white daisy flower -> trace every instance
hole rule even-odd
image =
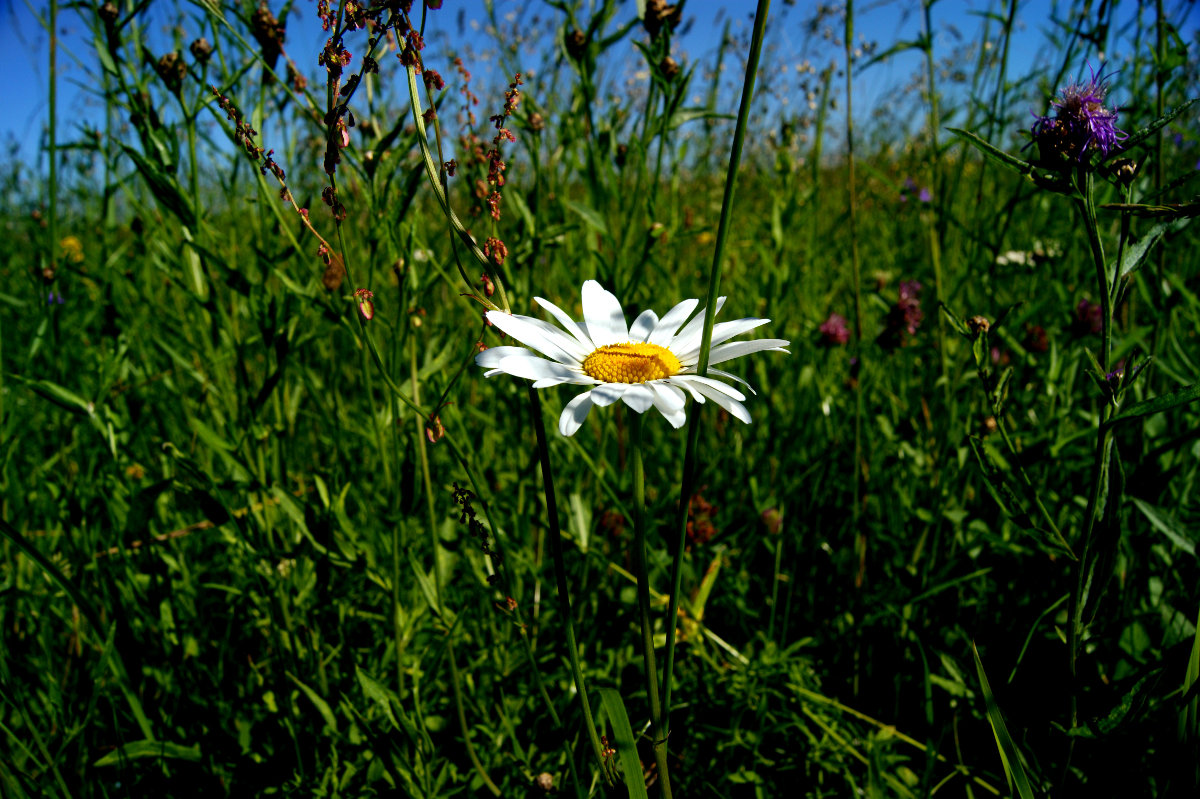
[[[561,435],[572,436],[581,426],[593,405],[606,406],[620,400],[639,414],[656,407],[675,429],[686,422],[685,406],[688,395],[701,404],[708,398],[745,424],[752,420],[739,390],[713,376],[734,380],[753,392],[743,379],[710,367],[707,377],[696,374],[704,325],[704,311],[684,323],[700,303],[697,299],[684,300],[660,318],[651,310],[644,311],[629,326],[618,299],[594,280],[587,280],[582,287],[583,322],[577,322],[557,306],[540,297],[534,298],[562,327],[530,317],[491,310],[485,315],[491,324],[546,357],[520,346],[495,346],[477,355],[476,364],[487,369],[485,377],[503,373],[534,380],[534,389],[566,383],[590,386],[567,404],[558,422]],[[786,352],[787,340],[763,339],[729,342],[734,337],[765,324],[769,319],[749,318],[714,324],[709,367],[746,354],[767,350]],[[721,297],[716,304],[718,313],[727,298]]]

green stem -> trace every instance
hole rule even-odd
[[[531,385],[528,392],[543,480],[547,518],[547,534],[551,544],[561,614],[563,618],[567,640],[568,656],[587,731],[597,763],[607,782],[612,783],[609,761],[604,755],[587,694],[582,669],[580,664],[566,572],[556,499],[542,412],[538,393]]]
[[[49,40],[48,131],[48,221],[48,234],[49,238],[48,265],[51,275],[57,271],[57,197],[58,193],[57,178],[57,148],[56,135],[57,113],[57,70],[56,66],[57,46],[57,17],[58,5],[57,0],[51,0],[49,10]],[[54,307],[51,303],[48,308]]]
[[[440,542],[437,526],[432,482],[425,436],[425,416],[417,415],[415,433],[425,499],[426,520],[434,558],[433,562],[435,602],[440,611],[442,606],[443,584],[439,560]],[[493,796],[500,796],[502,792],[491,779],[486,769],[479,759],[472,741],[466,717],[461,685],[461,678],[457,666],[452,633],[448,631],[446,641],[456,713],[467,754],[474,769]],[[417,357],[417,338],[415,334],[410,336],[410,360],[411,390],[414,403],[420,404],[420,387]],[[397,652],[398,668],[402,669],[400,658],[401,651],[398,645]]]
[[[663,705],[660,699],[651,614],[648,559],[646,541],[645,496],[645,481],[642,442],[643,416],[639,413],[632,413],[630,417],[630,452],[632,460],[634,497],[633,518],[635,540],[634,551],[637,582],[637,594],[641,626],[644,668],[654,734],[653,745],[658,772],[660,790],[663,799],[671,799],[672,795],[667,764],[667,738],[664,723]]]
[[[750,52],[747,62],[742,93],[725,183],[723,201],[710,272],[701,350],[696,372],[703,376],[707,372],[717,297],[719,292],[724,248],[731,220],[735,186],[753,95],[757,70],[771,0],[758,0]],[[666,647],[663,672],[661,738],[665,741],[669,734],[670,706],[683,557],[686,541],[686,529],[689,500],[693,491],[696,454],[700,427],[701,406],[694,403],[689,423],[675,528],[678,532],[673,557],[667,621]]]
[[[1079,648],[1087,626],[1084,619],[1086,601],[1085,592],[1098,591],[1093,541],[1098,522],[1108,501],[1114,501],[1107,493],[1113,439],[1111,428],[1106,424],[1113,411],[1112,402],[1105,402],[1098,424],[1092,483],[1085,515],[1080,559],[1076,567],[1076,578],[1071,600],[1071,616],[1069,650],[1069,667],[1072,685],[1071,700],[1071,727],[1076,726],[1078,719],[1078,695],[1077,676]],[[1102,345],[1098,361],[1102,380],[1108,371],[1112,344],[1113,305],[1116,281],[1110,280],[1106,265],[1095,212],[1093,175],[1088,167],[1081,167],[1076,182],[1077,190],[1075,201],[1081,215],[1095,269],[1097,286],[1101,297],[1102,317]]]
[[[941,234],[938,212],[939,205],[943,200],[939,169],[939,158],[938,130],[940,126],[939,106],[935,80],[936,68],[933,52],[933,38],[931,18],[931,9],[935,0],[923,0],[923,13],[925,40],[923,49],[925,54],[929,110],[930,144],[929,167],[931,199],[927,223],[930,259],[933,267],[936,293],[939,301],[946,302],[941,259]],[[937,333],[941,372],[946,404],[950,417],[949,429],[954,429],[954,418],[957,406],[952,401],[952,392],[949,374],[945,319],[939,314]]]

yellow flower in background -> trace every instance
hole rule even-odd
[[[81,263],[84,259],[84,255],[82,243],[76,236],[69,235],[62,238],[59,243],[59,248],[63,259],[71,263],[76,264]]]

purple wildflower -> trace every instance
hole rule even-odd
[[[900,196],[900,201],[905,203],[915,194],[919,202],[926,204],[931,201],[931,191],[926,187],[921,186],[911,177],[907,177],[901,187]]]
[[[48,295],[47,304],[53,305],[54,304],[64,304],[65,300],[62,294],[51,290]]]
[[[1095,151],[1106,157],[1127,135],[1116,127],[1117,113],[1103,106],[1109,86],[1104,78],[1092,72],[1089,81],[1083,84],[1072,83],[1060,91],[1058,100],[1052,102],[1053,116],[1038,116],[1032,128],[1032,133],[1043,161],[1052,163],[1064,158],[1079,162]]]
[[[849,341],[850,335],[847,320],[839,314],[831,313],[826,321],[820,325],[821,343],[825,346],[844,346]]]
[[[923,313],[918,295],[923,288],[918,281],[901,281],[899,288],[899,295],[897,303],[890,310],[885,320],[885,328],[878,338],[880,345],[889,350],[894,349],[902,345],[906,334],[910,336],[916,333],[923,319]]]

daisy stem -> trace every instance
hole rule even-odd
[[[611,785],[612,779],[595,724],[586,689],[578,654],[578,649],[568,586],[556,498],[543,417],[538,391],[531,385],[528,392],[542,475],[546,505],[547,536],[550,540],[560,608],[566,632],[568,655],[577,694],[580,700],[586,728],[597,763],[606,782]]]
[[[724,190],[723,201],[710,274],[701,347],[696,374],[707,375],[717,298],[719,293],[723,252],[732,211],[735,185],[749,114],[770,4],[770,0],[759,0],[755,14],[755,21]],[[678,532],[673,557],[666,633],[662,696],[662,710],[660,734],[665,752],[665,741],[668,735],[673,668],[682,574],[682,562],[686,541],[686,530],[689,500],[693,489],[696,453],[700,426],[700,404],[694,404],[690,415],[675,527]]]
[[[650,703],[652,725],[654,733],[653,744],[662,798],[671,799],[672,795],[668,771],[666,737],[664,722],[663,706],[660,700],[651,615],[646,539],[645,496],[645,481],[642,445],[642,414],[633,412],[630,416],[630,447],[633,469],[634,506],[633,504],[635,542],[634,549],[637,584],[637,595],[641,621],[642,643],[646,684]]]

